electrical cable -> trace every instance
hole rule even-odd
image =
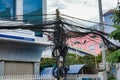
[[[72,24],[64,22],[63,23],[69,26],[73,26],[86,30],[92,31],[96,31],[102,34],[107,35],[109,35],[107,33],[100,31],[94,29],[86,28]]]
[[[113,26],[112,25],[101,23],[91,21],[77,18],[69,16],[64,14],[60,14],[60,16],[59,16],[55,14],[43,14],[39,15],[18,15],[12,18],[27,16],[29,16],[30,17],[29,20],[31,23],[42,21],[44,22],[40,23],[39,23],[35,25],[31,24],[29,25],[25,25],[27,24],[13,26],[13,25],[4,26],[0,26],[0,29],[8,29],[6,30],[21,29],[30,30],[36,32],[36,31],[38,32],[42,32],[42,33],[47,35],[53,38],[50,40],[52,40],[54,44],[54,48],[52,52],[52,56],[55,57],[56,61],[56,68],[55,66],[52,73],[55,78],[59,79],[60,76],[65,77],[64,79],[66,78],[68,70],[69,70],[69,66],[66,66],[66,57],[68,50],[68,48],[66,44],[68,39],[73,38],[87,36],[85,35],[89,36],[89,34],[94,34],[101,37],[103,40],[103,41],[108,48],[114,47],[116,49],[120,49],[120,46],[115,45],[115,44],[108,40],[105,36],[108,36],[108,34],[104,32],[97,30],[89,28],[83,27],[85,26],[81,24],[71,20],[65,18],[63,17],[68,17],[72,19],[76,19],[80,21],[83,21],[91,23],[100,24],[109,26]],[[34,17],[44,17],[44,16],[46,17],[42,19],[30,20],[31,17],[33,18]],[[59,66],[60,57],[64,58],[63,59],[63,61],[62,66]],[[58,17],[56,18],[52,17],[48,17],[48,15],[53,16]],[[49,33],[53,35],[48,35]]]
[[[102,23],[92,21],[83,19],[78,18],[67,15],[63,14],[59,14],[62,16],[65,16],[70,18],[79,20],[92,23],[104,25],[110,26],[114,26],[113,25]]]
[[[71,22],[75,24],[79,24],[77,25],[82,26],[84,27],[85,25],[79,23],[66,18],[62,17],[62,18],[64,21],[63,22],[69,21],[70,24]]]

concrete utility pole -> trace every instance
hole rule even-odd
[[[106,56],[105,49],[103,41],[101,41],[102,47],[102,57],[103,71],[103,79],[106,80],[107,80],[106,66]],[[103,22],[104,24],[103,18],[102,5],[102,1],[100,0],[98,0],[99,10],[99,14],[100,26],[100,30],[104,32],[104,27]]]
[[[61,26],[60,13],[58,9],[56,9],[56,22],[54,32],[54,45],[55,43],[54,56],[52,56],[56,58],[56,67],[57,71],[56,72],[53,68],[53,76],[57,78],[57,80],[64,80],[66,77],[67,73],[67,69],[65,63],[66,62],[65,58],[68,50],[66,44],[65,46],[66,41],[65,34],[63,28],[62,24]]]
[[[63,58],[61,56],[59,57],[59,61],[58,61],[58,68],[60,68],[62,65],[63,64]],[[60,13],[58,9],[56,9],[56,20],[58,20],[59,21],[60,20]],[[60,76],[60,74],[58,75],[58,80],[63,80],[63,77]],[[60,28],[60,24],[58,24],[56,25],[57,28]],[[61,53],[58,50],[59,56]],[[59,34],[58,37],[62,36]],[[61,33],[58,31],[58,33]],[[59,30],[61,30],[59,29]],[[59,41],[60,42],[60,41]]]
[[[103,31],[104,31],[104,26],[102,24],[104,23],[103,18],[102,5],[102,1],[100,0],[98,0],[99,8],[99,19],[101,24],[100,25],[100,30]]]
[[[102,4],[101,0],[98,0],[99,6],[99,13],[100,25],[100,30],[103,31],[104,31],[104,27],[103,22],[104,24],[103,17],[102,8]],[[105,69],[105,61],[106,63],[105,55],[106,57],[105,52],[104,45],[103,40],[101,44],[102,44],[102,62]]]

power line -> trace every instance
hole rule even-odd
[[[57,19],[47,21],[47,17],[46,19],[43,23],[36,25],[24,25],[10,26],[0,26],[0,29],[9,29],[7,30],[14,29],[26,29],[34,31],[44,32],[49,33],[53,33],[54,31],[54,26],[57,24],[61,24],[61,26],[62,26],[67,29],[65,31],[65,36],[70,38],[71,37],[78,37],[87,35],[93,33],[91,34],[96,34],[101,36],[102,35],[108,35],[108,34],[101,31],[100,31],[93,29],[89,28],[81,27],[81,24],[77,25],[75,25],[75,22],[77,24],[77,22],[73,21],[72,23],[67,22],[67,18],[64,22],[65,17],[64,19],[62,16],[62,20],[58,22],[58,21],[55,20]],[[76,19],[88,22],[100,24],[100,23],[90,21],[77,18],[69,16],[66,16],[71,18],[74,19]],[[108,44],[108,43],[112,45],[117,46],[111,43],[106,38],[105,40],[106,44]],[[79,29],[88,30],[86,32],[82,32],[77,29]],[[70,30],[65,27],[71,27],[71,30]],[[68,32],[72,33],[74,34],[67,34]],[[103,37],[102,37],[103,39],[105,38]],[[113,25],[108,25],[111,26]],[[63,15],[65,16],[67,15]],[[75,29],[77,30],[74,30]],[[53,31],[50,31],[51,30]]]
[[[91,23],[100,24],[102,25],[113,26],[113,25],[102,23],[92,21],[83,19],[78,18],[67,15],[63,14],[60,14],[61,16],[65,16],[70,18],[79,20]],[[9,16],[0,16],[3,17],[9,17],[17,19],[17,17],[22,17],[24,16],[29,17],[27,16],[31,17],[29,16],[33,17],[44,16],[53,15],[57,15],[55,14],[42,14],[40,15],[21,15]],[[62,18],[66,19],[64,17]],[[17,21],[16,19],[15,21]],[[21,21],[23,21],[22,19]],[[3,20],[3,19],[2,18],[2,20]],[[8,18],[8,20],[9,20],[9,19]],[[72,21],[72,20],[71,19],[71,21]]]
[[[92,21],[83,19],[78,18],[67,15],[63,14],[60,15],[63,16],[64,16],[75,19],[87,22],[98,24],[109,26],[113,26],[113,25],[102,23]]]
[[[105,35],[109,35],[107,33],[93,29],[83,27],[72,24],[66,22],[62,22],[65,24],[69,26],[73,26],[79,28],[91,31],[95,31]]]

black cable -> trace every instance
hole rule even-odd
[[[63,22],[63,24],[65,24],[69,26],[73,26],[79,28],[86,30],[99,32],[100,33],[105,35],[109,35],[107,33],[93,29],[81,27],[81,26],[74,25],[69,23]]]
[[[62,17],[62,21],[65,22],[69,21],[70,22],[78,24],[79,26],[83,25],[81,26],[85,26],[85,25],[78,23],[75,21],[73,21],[69,19]]]
[[[15,16],[3,15],[0,17],[13,17],[11,18],[21,17],[26,16],[24,17],[28,16],[26,17],[30,16],[28,17],[39,16],[43,16],[41,17],[51,15],[57,15],[55,14],[33,14],[25,15],[27,14],[23,15],[15,15]]]
[[[56,78],[58,78],[59,74],[59,69],[58,71],[57,67],[54,67],[52,73],[52,75]]]
[[[79,20],[92,23],[101,24],[102,25],[113,26],[113,25],[102,23],[92,21],[83,19],[78,18],[69,16],[70,15],[61,14],[61,16],[65,16],[70,18]]]
[[[66,22],[63,18],[62,22],[64,22],[61,24],[65,25],[63,27],[67,29],[68,26],[72,31],[78,31],[79,33],[79,29],[76,29],[80,27],[78,27],[72,26],[64,24],[64,23],[69,23],[67,21]],[[71,23],[70,21],[69,24],[70,23]],[[67,26],[67,27],[66,28],[66,26]]]
[[[101,34],[96,32],[90,32],[92,33],[100,36],[104,41],[105,42],[106,42],[112,45],[118,49],[120,49],[120,46],[115,45],[115,44],[110,41],[105,37]]]
[[[49,27],[44,27],[42,26],[52,25],[56,24],[56,22],[52,22],[50,23],[46,23],[42,24],[42,23],[38,25],[23,25],[11,26],[0,26],[0,29],[30,29],[28,30],[37,29],[49,29]],[[52,27],[51,29],[53,29]]]

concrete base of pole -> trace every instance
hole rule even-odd
[[[99,72],[98,75],[99,78],[102,78],[99,80],[108,80],[107,76],[107,72],[105,71],[101,72]]]

